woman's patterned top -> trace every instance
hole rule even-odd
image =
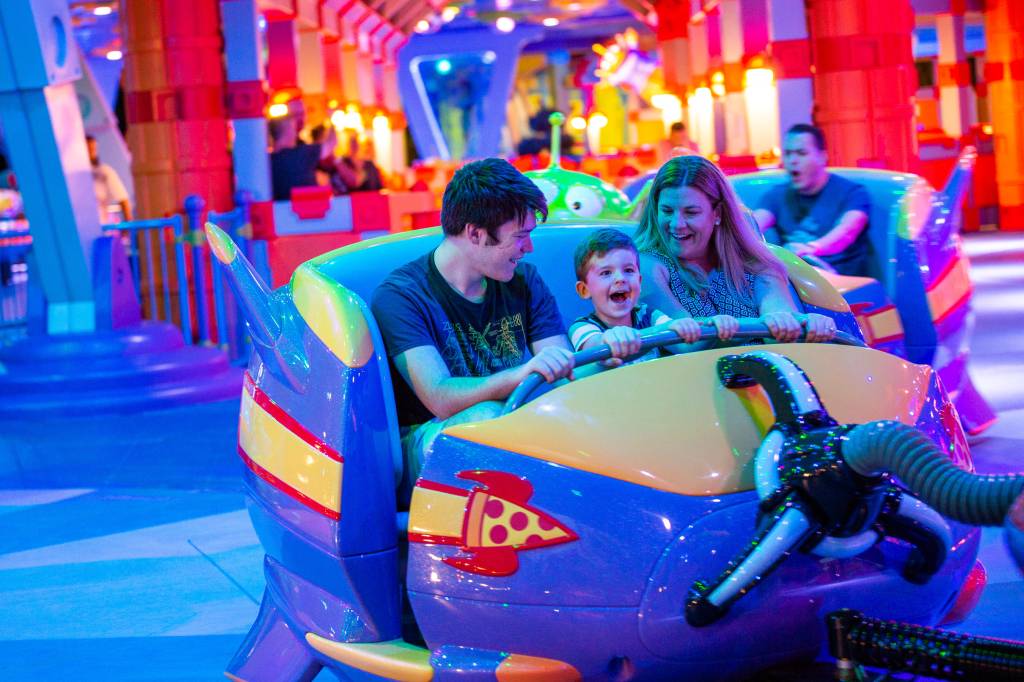
[[[680,267],[674,259],[654,250],[646,250],[641,253],[655,257],[668,268],[670,288],[682,307],[694,317],[710,317],[722,314],[731,315],[735,317],[759,317],[759,312],[757,307],[737,298],[730,290],[724,271],[720,269],[714,269],[708,275],[706,287],[698,291],[692,291],[685,284],[680,273]],[[749,287],[753,291],[755,276],[745,271],[744,276]]]

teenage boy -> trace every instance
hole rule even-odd
[[[392,366],[405,461],[402,492],[407,493],[418,476],[426,450],[446,426],[498,416],[508,395],[526,376],[537,371],[549,382],[572,376],[573,356],[555,300],[533,266],[520,261],[534,249],[531,237],[539,216],[546,219],[547,207],[542,191],[505,160],[491,158],[468,164],[456,172],[443,195],[441,217],[444,238],[437,248],[392,272],[374,293],[371,306],[378,322]]]

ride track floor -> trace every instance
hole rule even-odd
[[[147,413],[66,419],[0,419],[0,680],[217,680],[255,617],[263,587],[262,552],[246,514],[235,450],[238,400]],[[1024,327],[1024,234],[969,235],[965,245],[972,259],[977,319],[970,366],[978,388],[999,413],[999,422],[971,442],[978,471],[997,473],[1024,470]],[[973,615],[952,629],[989,636],[1024,640],[1024,582],[1006,552],[1000,529],[985,529],[980,557],[988,570],[988,585]],[[820,669],[781,677],[807,680],[828,672]]]

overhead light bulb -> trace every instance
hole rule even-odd
[[[514,30],[516,26],[516,22],[511,17],[505,16],[496,18],[495,27],[500,31],[504,33],[508,33]]]

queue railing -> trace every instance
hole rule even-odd
[[[243,363],[247,361],[251,347],[251,341],[240,309],[230,289],[226,284],[221,264],[212,255],[203,230],[204,221],[212,222],[229,234],[243,254],[252,261],[252,234],[248,213],[249,199],[245,192],[239,192],[236,196],[235,208],[225,212],[205,211],[205,202],[198,196],[189,196],[185,202],[185,210],[188,220],[189,241],[192,253],[192,267],[195,274],[193,285],[195,296],[198,325],[197,334],[200,342],[216,345],[226,352],[234,362]]]
[[[5,219],[0,222],[0,341],[20,335],[27,324],[28,298],[28,255],[31,248],[31,237],[29,233],[28,224],[24,219]]]
[[[190,278],[184,259],[185,230],[182,215],[176,214],[165,218],[131,221],[103,225],[103,232],[108,235],[119,234],[125,249],[142,312],[143,319],[171,322],[181,329],[186,342],[192,342],[189,286]]]
[[[129,221],[102,225],[104,235],[118,235],[125,250],[143,319],[170,322],[181,330],[185,343],[220,347],[237,365],[246,362],[251,349],[251,343],[243,317],[215,258],[211,257],[203,228],[204,221],[209,220],[225,230],[249,259],[262,262],[253,256],[260,244],[251,239],[247,195],[241,192],[236,195],[236,208],[223,212],[205,211],[205,202],[199,196],[189,196],[184,203],[184,213],[156,219]],[[32,242],[27,220],[0,220],[0,342],[23,335],[28,327],[30,288],[28,263]]]

